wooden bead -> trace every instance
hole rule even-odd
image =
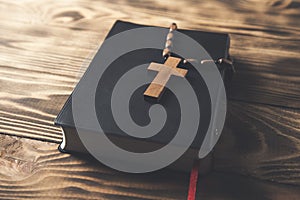
[[[169,56],[171,53],[169,48],[165,48],[163,51],[163,57]]]
[[[169,32],[167,36],[167,40],[169,40],[173,39],[173,35],[174,37],[173,33]]]
[[[176,23],[172,23],[170,26],[170,31],[173,31],[177,29],[177,24]]]
[[[165,48],[169,48],[168,49],[172,46],[172,41],[171,40],[167,40],[165,44]]]

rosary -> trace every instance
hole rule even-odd
[[[144,93],[144,95],[150,97],[158,99],[163,91],[167,83],[171,76],[172,75],[181,77],[185,77],[188,71],[188,70],[180,68],[178,68],[179,63],[183,60],[180,58],[171,56],[171,49],[173,41],[174,34],[173,33],[177,30],[177,26],[176,23],[172,23],[169,28],[169,33],[168,33],[166,38],[165,47],[163,50],[162,55],[166,60],[163,64],[153,62],[149,64],[148,70],[156,71],[158,72],[156,76],[148,87]],[[221,58],[216,61],[214,60],[203,60],[202,59],[201,64],[203,64],[207,62],[214,62],[218,64],[226,63],[233,67],[233,62],[229,59]],[[195,61],[196,62],[198,61],[195,59],[186,59],[182,62],[184,63],[191,62]]]

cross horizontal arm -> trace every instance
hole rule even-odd
[[[144,93],[145,96],[151,96],[149,97],[159,98],[159,97],[163,90],[171,75],[182,77],[183,77],[187,74],[188,70],[180,68],[177,68],[182,59],[170,56],[167,59],[164,64],[156,63],[153,62],[149,64],[148,70],[152,70],[158,72],[156,76]]]

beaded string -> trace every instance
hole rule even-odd
[[[174,35],[173,32],[177,30],[177,26],[176,23],[173,23],[170,25],[169,32],[167,35],[165,46],[165,47],[162,54],[165,59],[166,57],[171,55],[171,48],[173,44],[173,39]]]
[[[168,33],[166,38],[165,47],[162,54],[163,57],[166,58],[171,55],[171,48],[173,44],[173,40],[174,36],[173,32],[177,30],[177,28],[178,28],[176,23],[172,23],[169,28],[169,33]],[[231,66],[234,72],[235,71],[233,65],[233,61],[229,58],[220,58],[217,60],[211,60],[213,59],[207,60],[201,60],[200,63],[203,64],[204,64],[208,62],[213,62],[216,64],[221,64],[225,63],[231,65]],[[183,62],[184,64],[188,62],[194,62],[198,63],[200,62],[196,59],[190,58],[188,59],[184,59]]]

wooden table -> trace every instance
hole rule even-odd
[[[102,42],[115,20],[120,19],[153,25],[166,26],[175,21],[182,28],[231,33],[232,42],[231,54],[235,59],[236,73],[229,93],[228,114],[225,129],[215,151],[214,172],[199,179],[197,199],[300,199],[300,45],[300,1],[285,0],[205,1],[189,1],[185,0],[169,1],[148,0],[144,1],[117,0],[113,1],[106,0],[100,1],[81,0],[41,1],[25,0],[23,1],[1,1],[0,6],[0,129],[0,199],[22,199],[27,198],[42,199],[186,199],[189,174],[165,170],[149,174],[135,175],[120,173],[98,164],[91,159],[85,159],[58,152],[57,147],[62,138],[60,129],[54,126],[53,121],[90,61],[97,48]]]

